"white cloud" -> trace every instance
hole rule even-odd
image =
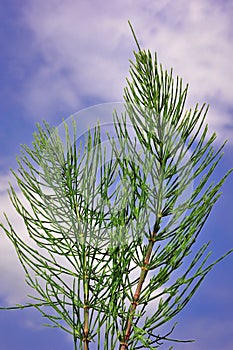
[[[7,305],[13,305],[25,301],[25,298],[28,293],[29,289],[24,281],[25,277],[24,272],[20,264],[15,250],[12,244],[2,229],[0,229],[1,242],[0,247],[0,270],[1,278],[0,297],[4,299]],[[0,185],[1,183],[0,192],[0,222],[7,223],[2,213],[5,212],[6,213],[11,223],[17,230],[21,235],[25,236],[25,230],[24,225],[21,218],[16,212],[11,204],[7,190],[9,188],[8,183],[9,181],[15,185],[15,182],[13,176],[9,174],[8,175],[0,176]]]
[[[229,9],[216,2],[212,3],[208,0],[189,1],[181,0],[173,1],[165,0],[160,2],[123,0],[113,3],[101,1],[71,1],[62,2],[55,0],[39,3],[35,2],[29,3],[24,12],[24,22],[33,34],[33,48],[30,53],[33,59],[41,59],[40,65],[25,83],[23,91],[22,100],[26,101],[25,105],[34,117],[49,115],[56,113],[65,105],[71,113],[79,109],[83,99],[94,97],[104,101],[122,100],[123,88],[125,84],[125,77],[128,73],[128,58],[132,57],[132,50],[136,48],[126,20],[130,19],[134,27],[142,47],[149,48],[158,52],[160,60],[166,68],[174,67],[174,71],[184,78],[184,82],[190,82],[190,103],[207,100],[217,109],[223,104],[232,105],[232,51],[231,38],[233,34],[231,29]],[[224,124],[232,124],[232,116],[229,111],[222,114],[221,110],[217,116],[215,112],[209,115],[209,121],[223,137],[224,131]]]

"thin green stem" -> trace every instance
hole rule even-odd
[[[87,254],[85,245],[84,243],[83,250],[84,248],[83,263],[83,281],[84,301],[84,323],[83,336],[84,350],[88,350],[89,348],[89,337],[88,339],[89,331],[89,279],[87,265]]]

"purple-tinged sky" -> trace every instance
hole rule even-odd
[[[44,119],[56,126],[64,119],[81,109],[95,104],[122,100],[123,89],[129,66],[129,59],[136,48],[127,21],[131,20],[142,47],[158,53],[158,58],[165,68],[173,67],[174,72],[190,84],[188,106],[192,106],[197,102],[208,102],[211,106],[208,116],[208,121],[211,131],[216,130],[219,144],[228,137],[224,158],[215,176],[216,181],[232,166],[233,138],[233,71],[232,67],[233,55],[233,31],[232,27],[233,1],[209,0],[166,0],[156,1],[148,0],[90,1],[68,0],[64,1],[54,0],[9,0],[0,2],[0,126],[0,216],[3,211],[8,212],[11,220],[21,230],[21,224],[10,206],[7,194],[7,182],[11,179],[9,169],[16,166],[15,156],[19,152],[20,144],[31,143],[36,122],[40,122]],[[202,350],[231,350],[233,346],[233,282],[232,273],[233,257],[229,256],[212,271],[188,306],[177,318],[179,323],[173,336],[184,338],[194,338],[197,342],[190,344],[175,344],[173,349]],[[36,311],[30,311],[0,311],[0,350],[26,350],[33,349],[53,350],[72,349],[72,341],[60,331],[40,326],[45,322]],[[231,175],[224,186],[222,196],[216,205],[201,235],[201,242],[212,240],[213,258],[217,258],[233,245],[232,224],[233,204],[232,206],[233,186]],[[24,276],[13,249],[0,231],[0,305],[8,305],[25,301],[25,295],[29,292],[24,282]]]

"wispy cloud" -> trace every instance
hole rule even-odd
[[[114,4],[100,1],[74,1],[70,0],[65,3],[55,0],[42,3],[28,2],[24,10],[24,25],[32,32],[33,44],[28,53],[37,64],[34,71],[25,82],[21,97],[31,116],[45,115],[50,116],[58,113],[65,108],[72,113],[79,109],[85,99],[95,98],[101,101],[121,101],[123,89],[129,65],[128,58],[132,57],[132,50],[136,49],[127,22],[130,18],[143,48],[149,48],[158,52],[160,61],[164,63],[166,68],[174,67],[175,72],[184,78],[184,82],[190,82],[190,104],[206,100],[214,106],[209,114],[209,122],[212,128],[217,130],[222,138],[227,136],[231,139],[232,131],[228,126],[232,123],[232,50],[231,40],[233,35],[230,23],[231,19],[230,12],[232,5],[228,2],[221,3],[208,0],[189,2],[183,0],[171,1],[165,0],[160,2],[121,0]]]
[[[20,303],[24,301],[29,289],[24,281],[25,277],[24,272],[18,260],[16,252],[13,246],[10,241],[1,229],[0,259],[0,268],[1,280],[0,297],[6,301],[7,305],[11,305],[16,303]],[[15,182],[13,176],[9,174],[8,175],[0,176],[0,185],[1,183],[0,192],[0,222],[6,223],[3,213],[3,211],[6,213],[12,225],[16,228],[17,232],[21,234],[23,238],[25,235],[25,228],[23,222],[21,218],[13,208],[8,195],[7,191],[9,187],[8,185],[8,181],[15,185]]]

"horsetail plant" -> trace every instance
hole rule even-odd
[[[6,215],[7,224],[0,225],[14,246],[25,272],[27,283],[36,293],[30,296],[34,301],[4,309],[35,307],[48,319],[50,326],[61,328],[72,335],[75,349],[133,350],[138,349],[158,349],[164,341],[182,341],[169,338],[175,326],[170,325],[171,320],[186,306],[210,270],[232,250],[214,262],[208,263],[208,243],[192,252],[201,230],[213,206],[220,195],[219,191],[230,171],[217,183],[209,183],[210,178],[221,158],[224,145],[217,150],[213,146],[216,135],[208,136],[208,127],[205,122],[208,106],[185,111],[185,103],[188,89],[179,78],[174,79],[172,72],[164,71],[150,51],[141,50],[130,24],[138,49],[134,54],[136,61],[130,61],[130,78],[124,91],[124,113],[113,112],[113,127],[116,138],[107,133],[109,145],[107,150],[102,141],[102,130],[100,124],[89,130],[84,141],[78,141],[76,133],[79,127],[73,118],[72,130],[63,122],[66,133],[65,141],[60,137],[57,129],[51,127],[45,122],[37,127],[32,148],[24,146],[18,162],[18,172],[13,172],[21,191],[21,195],[11,186],[10,191],[11,202],[24,222],[28,235],[27,240],[13,227]],[[26,200],[27,206],[20,198],[22,194]],[[163,327],[168,323],[171,331]]]

